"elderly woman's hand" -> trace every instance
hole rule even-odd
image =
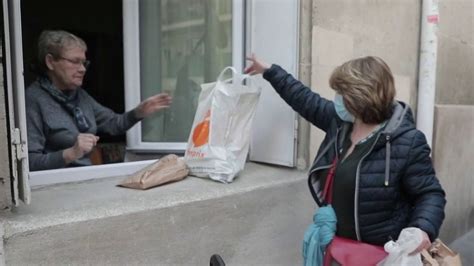
[[[261,74],[271,67],[271,65],[256,58],[255,54],[250,55],[252,56],[245,58],[250,61],[251,61],[252,64],[244,70],[244,73],[247,74],[253,75],[257,74]]]
[[[66,163],[67,164],[68,164],[76,160],[81,158],[86,154],[92,151],[92,150],[99,140],[99,137],[89,133],[80,133],[77,137],[74,146],[64,150],[63,153],[63,157]]]
[[[172,97],[165,93],[161,93],[150,97],[146,99],[138,105],[136,109],[135,109],[137,117],[141,119],[147,117],[152,114],[161,110],[169,107],[172,101]]]

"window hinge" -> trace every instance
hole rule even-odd
[[[15,153],[16,157],[17,160],[20,161],[25,158],[26,158],[27,154],[26,153],[26,142],[21,140],[20,128],[16,128],[13,130],[12,139],[12,143],[13,149],[11,150]]]

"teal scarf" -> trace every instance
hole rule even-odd
[[[310,225],[306,231],[304,237],[303,246],[303,250],[304,266],[323,266],[324,251],[333,238],[335,234],[337,221],[335,213],[331,205],[327,205],[319,208],[316,212],[313,217],[313,224]]]

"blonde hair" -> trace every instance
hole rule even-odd
[[[40,35],[38,43],[38,57],[40,70],[46,71],[47,67],[46,66],[45,57],[50,53],[55,59],[59,58],[64,50],[71,47],[78,47],[84,49],[84,51],[87,51],[87,46],[85,42],[80,38],[73,34],[65,31],[59,30],[55,31],[49,30],[44,30]]]
[[[330,78],[329,82],[332,89],[333,89],[343,97],[345,105],[349,112],[367,124],[375,124],[383,122],[392,115],[392,107],[395,95],[395,88],[393,76],[389,67],[381,58],[373,56],[368,56],[361,58],[351,60],[335,68]]]

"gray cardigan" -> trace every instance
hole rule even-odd
[[[48,94],[45,90],[41,89],[39,82],[36,81],[30,85],[26,91],[26,107],[29,165],[31,171],[62,168],[68,166],[84,166],[91,165],[89,154],[67,165],[62,157],[63,150],[71,147],[75,144],[79,131],[71,114]],[[78,93],[79,105],[90,125],[89,131],[83,133],[97,134],[98,133],[106,133],[112,135],[118,135],[123,134],[130,128],[140,120],[136,116],[134,110],[122,114],[118,114],[96,102],[83,88],[78,88]]]

